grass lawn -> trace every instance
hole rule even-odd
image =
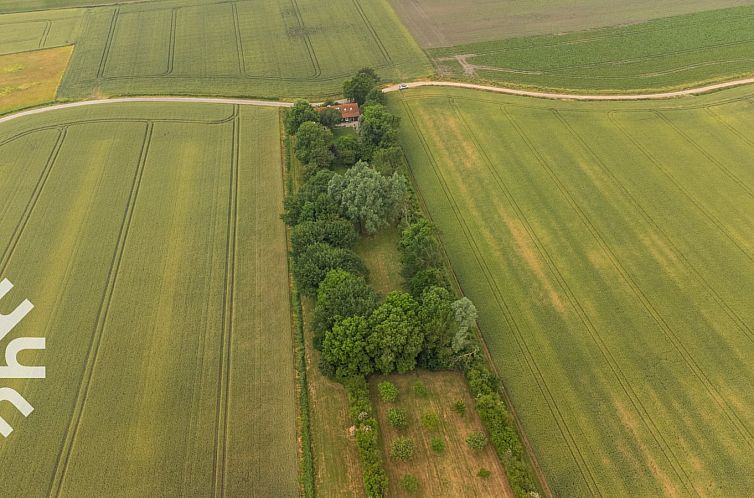
[[[754,188],[754,142],[747,133],[754,125],[751,88],[741,88],[703,97],[651,103],[572,103],[510,97],[459,90],[421,89],[390,97],[391,108],[402,116],[401,138],[413,174],[447,250],[462,287],[479,309],[481,330],[555,495],[682,496],[688,495],[747,496],[754,494],[754,457],[754,392],[754,308],[749,297],[754,294]]]
[[[491,444],[481,451],[472,450],[465,441],[471,432],[484,431],[483,424],[473,409],[474,404],[462,373],[416,371],[408,374],[370,377],[373,403],[377,410],[385,456],[385,464],[390,480],[390,496],[458,497],[465,496],[506,498],[514,496],[506,481],[505,472]],[[410,437],[414,442],[416,448],[414,457],[410,461],[400,462],[390,458],[390,443],[400,436]],[[400,393],[397,402],[389,403],[380,400],[376,385],[388,379],[396,385]],[[408,414],[408,426],[404,429],[397,429],[390,424],[387,415],[388,410],[395,407],[405,409]],[[400,487],[400,478],[407,474],[412,474],[420,480],[420,492],[415,494],[408,493]],[[436,429],[428,429],[422,423],[422,417],[434,414],[439,422]],[[431,438],[439,438],[444,442],[445,450],[440,455],[431,449]],[[423,397],[417,395],[414,388],[418,382],[427,387],[428,395]],[[453,410],[453,404],[463,400],[466,409],[463,415]],[[485,479],[477,475],[481,468],[489,470],[491,475]]]
[[[49,102],[55,99],[57,89],[73,49],[71,46],[12,54],[0,55],[0,114],[19,109]]]
[[[0,127],[0,233],[6,234],[0,247],[0,273],[16,284],[13,296],[29,298],[36,307],[12,334],[47,337],[47,350],[24,357],[29,363],[47,366],[47,379],[10,382],[36,409],[26,420],[5,404],[0,412],[17,430],[0,447],[0,481],[7,496],[221,496],[259,495],[292,496],[298,492],[296,414],[285,229],[279,217],[283,196],[277,110],[182,104],[115,104],[18,119]]]
[[[361,236],[353,249],[363,260],[369,271],[369,283],[383,297],[392,291],[401,290],[403,281],[400,272],[400,255],[398,249],[398,245],[400,238],[400,229],[391,226],[382,229],[373,236]]]
[[[76,48],[60,89],[59,97],[75,99],[106,95],[146,95],[161,94],[238,96],[280,98],[335,96],[341,94],[343,81],[364,65],[372,67],[386,80],[398,81],[432,74],[430,62],[385,0],[335,0],[323,3],[317,0],[265,0],[257,2],[229,2],[222,0],[165,0],[157,2],[126,3],[78,9],[67,9],[0,15],[0,53],[49,46],[62,38],[74,38]]]
[[[423,48],[433,48],[532,35],[550,34],[585,30],[609,26],[641,22],[651,19],[748,4],[750,0],[555,0],[545,2],[529,0],[510,0],[503,5],[495,0],[468,0],[461,2],[454,0],[389,0],[399,15]]]
[[[583,92],[631,92],[638,93],[695,86],[754,75],[754,5],[654,20],[639,24],[573,33],[509,39],[469,44],[430,51],[444,74],[503,85],[532,87]],[[462,67],[454,57],[462,55],[467,67]]]

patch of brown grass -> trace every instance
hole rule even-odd
[[[73,46],[61,47],[9,54],[0,56],[0,114],[49,102],[55,99],[58,87],[73,51]]]

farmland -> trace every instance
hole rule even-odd
[[[56,30],[61,22],[70,23],[69,34],[81,27],[75,38],[76,48],[59,93],[62,98],[77,99],[98,95],[135,95],[156,94],[278,97],[335,95],[341,90],[343,80],[362,66],[373,66],[382,77],[393,80],[427,75],[432,71],[429,62],[385,1],[336,0],[323,4],[315,0],[267,0],[263,2],[172,0],[167,1],[107,6],[85,9],[58,10],[0,16],[0,52],[12,52],[45,46],[55,46],[45,33]],[[60,44],[71,43],[71,35],[54,39]]]
[[[57,89],[69,59],[72,52],[72,47],[60,47],[51,49],[44,49],[26,53],[0,55],[0,114],[17,109],[53,101],[56,95]]]
[[[551,35],[478,43],[430,51],[443,72],[455,76],[487,81],[501,85],[545,88],[581,92],[620,93],[637,93],[696,86],[754,74],[754,5],[655,20],[640,24],[559,35]]]
[[[754,291],[754,241],[753,142],[746,131],[752,128],[752,89],[742,88],[694,99],[661,103],[569,103],[505,97],[460,90],[418,90],[390,98],[391,107],[403,116],[401,139],[423,199],[437,225],[462,288],[479,308],[481,330],[555,496],[617,495],[622,496],[752,496],[753,397],[754,315],[750,297]]]
[[[513,496],[506,481],[505,472],[491,445],[479,452],[472,451],[464,440],[469,434],[483,427],[477,414],[470,409],[462,414],[453,411],[453,403],[463,401],[465,406],[472,407],[473,403],[462,373],[449,371],[443,372],[418,371],[410,374],[372,377],[371,382],[374,403],[378,408],[383,445],[387,449],[385,459],[391,481],[390,496],[455,497],[463,496],[509,498]],[[410,461],[400,462],[390,459],[389,453],[390,443],[400,436],[410,437],[416,444],[416,454]],[[378,383],[386,380],[395,384],[400,394],[396,402],[388,403],[380,400],[377,391]],[[396,407],[405,409],[408,415],[408,426],[404,429],[397,429],[389,423],[387,411]],[[408,493],[399,486],[400,478],[407,474],[415,475],[421,483],[419,493]],[[441,440],[446,448],[439,454],[431,449],[432,438]],[[435,429],[428,428],[421,418],[436,415],[438,423]],[[418,384],[427,388],[427,395],[417,396],[415,389]],[[481,467],[491,471],[490,477],[482,478],[477,475]]]
[[[118,104],[59,111],[12,121],[0,127],[0,231],[3,235],[0,272],[14,283],[13,297],[28,296],[37,307],[12,334],[47,337],[47,350],[25,360],[48,367],[45,382],[11,381],[37,410],[26,420],[4,404],[0,413],[18,430],[0,446],[0,481],[7,496],[237,496],[250,493],[289,496],[297,494],[296,419],[285,231],[278,217],[283,195],[277,110],[228,105]]]
[[[753,4],[752,0],[635,0],[629,2],[618,0],[556,0],[541,2],[526,0],[517,0],[506,2],[504,8],[496,0],[470,0],[462,2],[451,0],[390,0],[396,11],[423,48],[436,48],[509,38],[586,30],[616,25],[637,23],[653,19],[742,5]]]

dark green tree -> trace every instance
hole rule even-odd
[[[287,133],[291,135],[295,134],[303,122],[318,122],[319,118],[315,109],[305,100],[297,100],[292,107],[286,110],[284,118],[284,125]]]
[[[312,324],[314,332],[314,346],[318,347],[325,332],[336,324],[338,320],[357,315],[368,316],[376,308],[378,301],[376,293],[363,277],[343,270],[339,269],[328,272],[319,286]]]
[[[407,285],[410,293],[414,296],[418,298],[422,295],[425,289],[434,286],[449,289],[450,285],[445,269],[442,267],[431,267],[417,272],[409,281]]]
[[[422,295],[418,312],[419,320],[421,324],[424,338],[422,350],[418,357],[418,362],[421,367],[430,369],[449,368],[452,355],[451,344],[455,330],[454,311],[452,307],[452,296],[447,289],[439,287],[429,287]]]
[[[337,322],[332,328],[325,333],[321,348],[323,360],[334,366],[335,376],[339,379],[346,379],[356,376],[365,376],[373,372],[373,365],[370,357],[367,352],[367,342],[370,332],[367,320],[362,316],[352,316]]]
[[[331,129],[338,125],[342,120],[341,114],[339,110],[331,107],[327,107],[320,110],[319,113],[319,122],[323,125]]]
[[[366,101],[367,97],[370,93],[379,83],[379,78],[373,69],[369,68],[363,68],[351,79],[344,82],[343,90],[346,98],[356,101],[359,105],[363,105]]]
[[[403,161],[403,155],[402,150],[398,145],[385,148],[381,148],[374,151],[372,155],[372,166],[384,175],[388,175],[394,173],[401,165]]]
[[[336,248],[324,243],[316,243],[307,247],[293,262],[293,273],[301,293],[308,296],[315,296],[318,287],[329,271],[336,269],[342,269],[356,274],[367,275],[367,270],[363,263],[352,250],[341,248]]]
[[[294,152],[296,157],[302,164],[311,165],[319,169],[327,168],[331,166],[334,158],[333,151],[333,135],[331,130],[321,124],[312,122],[306,122],[301,124],[296,134],[296,140],[294,148]]]
[[[422,219],[410,225],[403,230],[399,244],[399,248],[401,260],[402,273],[405,279],[409,280],[420,271],[434,267],[439,267],[443,264],[441,248],[437,235],[437,230],[427,219]]]
[[[290,227],[306,221],[338,218],[340,208],[330,196],[328,192],[329,184],[335,173],[329,170],[322,170],[309,177],[297,192],[288,196],[284,202],[284,212],[282,218]]]
[[[335,155],[337,164],[339,165],[348,167],[354,165],[361,158],[361,145],[357,137],[351,134],[350,134],[340,136],[335,139]]]
[[[379,87],[373,87],[366,96],[364,105],[367,106],[375,104],[386,105],[387,101],[386,96]]]
[[[358,236],[351,222],[342,218],[336,218],[332,219],[320,219],[312,221],[305,221],[293,227],[291,235],[291,241],[292,255],[296,258],[309,246],[315,243],[322,242],[326,243],[334,247],[351,248],[354,244]]]
[[[396,291],[391,293],[386,297],[385,302],[376,309],[369,318],[369,322],[372,333],[369,339],[368,350],[375,363],[376,370],[384,374],[388,374],[396,371],[403,373],[413,370],[416,366],[416,358],[423,345],[423,336],[418,316],[419,304],[407,293]]]
[[[382,148],[386,148],[398,145],[398,137],[397,132],[400,122],[400,118],[390,113],[383,105],[376,104],[366,107],[360,119],[359,136],[366,152],[370,159],[373,152],[377,149]]]

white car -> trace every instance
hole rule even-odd
[[[399,85],[399,90],[407,89],[408,88],[408,84],[404,83],[400,84]]]

